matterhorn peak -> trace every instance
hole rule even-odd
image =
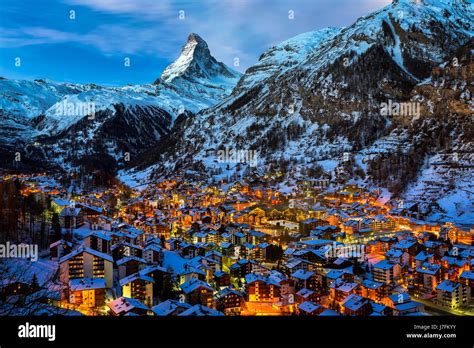
[[[165,69],[157,82],[170,83],[179,78],[192,81],[199,79],[205,79],[210,80],[217,77],[235,78],[240,77],[240,74],[232,70],[222,63],[217,61],[212,55],[205,40],[195,33],[190,33],[186,43],[183,47],[179,56],[174,62]]]

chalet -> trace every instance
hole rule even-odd
[[[474,300],[474,272],[470,271],[463,271],[459,278],[459,282],[461,283],[462,289],[462,298],[461,302],[464,304],[465,303],[472,304]]]
[[[334,235],[342,231],[339,227],[331,225],[326,225],[324,226],[318,226],[314,229],[310,231],[310,237],[316,237],[320,239],[332,239]]]
[[[193,278],[180,285],[181,288],[186,299],[186,302],[192,304],[204,304],[208,307],[213,307],[213,289],[210,285],[205,282],[198,279]]]
[[[153,302],[156,303],[158,299],[160,293],[163,288],[165,281],[171,280],[171,275],[165,268],[158,265],[150,265],[140,270],[140,274],[151,278],[154,280],[153,285],[153,295],[154,297]]]
[[[216,305],[217,309],[223,312],[228,315],[231,314],[240,314],[240,313],[245,302],[244,303],[243,295],[238,291],[234,289],[227,287],[218,292],[215,297]]]
[[[412,264],[414,260],[414,258],[417,254],[419,249],[419,245],[416,239],[411,238],[407,238],[401,240],[397,243],[393,245],[393,248],[398,249],[402,251],[408,255],[404,257],[404,261],[406,260],[405,264]]]
[[[299,232],[304,236],[309,236],[311,231],[315,229],[316,227],[321,226],[328,226],[329,224],[330,223],[324,220],[312,218],[310,218],[299,222]]]
[[[159,264],[162,262],[163,256],[163,248],[155,243],[151,243],[143,248],[143,259],[149,264]]]
[[[69,282],[69,303],[79,306],[84,306],[90,308],[99,307],[103,307],[105,304],[105,294],[106,284],[104,278],[79,278],[75,279],[71,279]]]
[[[395,285],[399,278],[401,273],[401,266],[397,263],[392,263],[387,260],[383,260],[373,265],[373,279],[378,282],[385,283],[391,285]]]
[[[245,281],[247,300],[249,302],[266,302],[275,303],[280,300],[280,284],[270,281],[267,276],[252,273],[245,275]]]
[[[459,282],[455,282],[445,279],[441,283],[437,285],[436,290],[437,294],[436,299],[437,303],[450,308],[457,308],[461,305],[466,303],[463,303],[462,288],[461,284]]]
[[[180,244],[184,242],[183,241],[179,239],[175,238],[171,238],[167,240],[166,241],[165,246],[167,250],[173,251],[181,249],[180,248]]]
[[[300,269],[292,273],[290,277],[295,281],[297,291],[298,290],[303,288],[312,289],[310,290],[320,289],[322,286],[322,277],[314,272],[312,271],[307,271]]]
[[[370,280],[366,279],[362,281],[361,286],[361,294],[362,296],[370,299],[376,302],[380,302],[383,298],[387,296],[387,287],[386,283],[371,281],[373,280]]]
[[[237,245],[241,245],[245,243],[246,243],[246,235],[242,232],[234,232],[231,237],[231,240],[232,244]]]
[[[444,256],[447,251],[449,250],[449,246],[445,243],[438,241],[427,241],[424,243],[425,249],[426,247],[426,252],[431,253],[438,257],[440,257]]]
[[[198,248],[196,245],[184,242],[182,243],[181,243],[179,252],[183,257],[188,258],[193,258],[197,256],[198,256]]]
[[[214,274],[214,281],[216,288],[227,287],[229,284],[230,286],[230,274],[222,271],[216,271]]]
[[[415,266],[416,268],[420,267],[426,262],[430,263],[434,263],[434,255],[435,254],[424,251],[420,251],[414,258],[415,262]]]
[[[112,237],[100,232],[96,231],[87,235],[83,240],[83,242],[85,246],[103,253],[109,254],[110,253],[110,249],[112,238]]]
[[[443,267],[443,269],[447,270],[448,276],[448,278],[452,280],[456,280],[460,275],[463,271],[471,269],[470,268],[470,263],[467,259],[463,259],[459,257],[448,256],[444,256],[441,260],[442,261],[441,263]]]
[[[60,219],[60,224],[62,228],[67,229],[74,229],[78,228],[83,225],[84,221],[83,220],[83,213],[81,208],[71,207],[67,207],[62,209],[59,215]]]
[[[153,305],[153,289],[154,279],[146,275],[142,274],[138,272],[124,278],[119,281],[122,291],[122,296],[129,298],[140,300],[143,303],[150,307]]]
[[[230,266],[230,272],[231,276],[238,278],[244,278],[247,274],[252,273],[264,274],[268,274],[270,270],[266,267],[253,260],[241,259],[236,262]]]
[[[303,316],[312,316],[321,314],[321,313],[326,309],[317,303],[309,301],[305,301],[305,302],[300,303],[297,308],[298,308],[298,314],[302,315]]]
[[[343,300],[341,305],[342,313],[349,315],[362,316],[366,316],[372,313],[372,307],[369,300],[363,297],[356,294],[351,294]]]
[[[122,241],[119,242],[111,246],[111,252],[113,256],[114,260],[118,260],[124,257],[130,256],[134,256],[140,258],[143,256],[143,249],[141,246],[133,244],[128,242]]]
[[[247,234],[246,239],[247,237],[247,242],[256,245],[261,243],[266,239],[267,235],[267,234],[263,232],[254,230],[248,230],[246,234]]]
[[[196,267],[186,264],[184,267],[184,269],[176,273],[178,278],[178,282],[180,285],[187,282],[192,279],[198,279],[204,281],[207,277],[206,271],[198,267]]]
[[[320,294],[312,290],[305,288],[301,288],[295,295],[296,304],[297,303],[302,303],[306,301],[313,301],[319,303],[321,299],[321,298]]]
[[[290,259],[283,265],[285,270],[287,274],[292,274],[298,270],[312,271],[316,268],[315,264],[309,261],[299,258],[294,258]]]
[[[431,294],[439,283],[441,278],[440,270],[442,265],[437,264],[433,264],[425,262],[421,267],[416,268],[417,277],[416,278],[417,286],[421,293]]]
[[[343,302],[349,295],[354,294],[360,294],[360,285],[356,283],[350,282],[346,282],[340,279],[334,282],[330,287],[329,299],[328,300],[331,307],[332,308],[337,310],[341,310],[341,306]]]
[[[137,272],[146,266],[146,262],[143,258],[139,258],[135,256],[126,256],[116,262],[118,269],[119,279],[121,279],[131,275]]]
[[[84,219],[90,222],[95,221],[97,221],[98,217],[102,215],[104,213],[102,208],[88,205],[81,202],[76,202],[76,207],[81,209],[81,213],[82,213]]]
[[[54,212],[59,214],[63,209],[70,207],[72,202],[68,200],[59,198],[52,198],[51,201],[51,207]]]
[[[61,239],[55,242],[50,245],[50,251],[51,259],[56,260],[54,259],[58,259],[71,252],[73,245],[72,243]]]
[[[350,273],[346,270],[336,269],[332,269],[326,273],[324,277],[326,284],[327,287],[332,287],[330,286],[336,282],[336,281],[341,280],[349,282],[353,282],[354,278],[353,274]]]
[[[407,253],[399,249],[398,249],[393,248],[388,250],[385,254],[385,256],[389,262],[394,264],[397,263],[403,265],[408,265],[410,260],[410,255]]]
[[[397,294],[393,294],[384,298],[382,301],[382,304],[386,305],[391,311],[393,315],[397,316],[420,312],[423,309],[424,305],[418,302],[412,301],[408,293],[399,293]]]
[[[106,288],[111,288],[113,285],[113,260],[111,256],[86,247],[81,247],[59,259],[60,280],[67,285],[71,279],[92,278],[103,278],[105,281]]]

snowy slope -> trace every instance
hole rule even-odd
[[[384,135],[394,121],[380,115],[380,104],[383,100],[406,98],[415,85],[429,76],[431,69],[451,57],[455,50],[473,34],[472,23],[472,3],[428,0],[419,5],[409,0],[400,0],[374,13],[359,19],[352,25],[341,30],[328,29],[295,37],[271,49],[262,55],[260,61],[253,67],[249,68],[229,97],[215,106],[200,113],[183,127],[183,133],[178,137],[179,143],[171,152],[177,153],[176,161],[169,161],[170,167],[192,153],[193,160],[213,167],[216,159],[208,155],[220,147],[257,149],[266,162],[272,159],[303,157],[310,159],[331,155],[331,148],[340,149],[336,156],[354,148],[369,146]]]
[[[0,129],[0,140],[7,142],[17,138],[25,139],[33,137],[39,133],[31,126],[31,120],[35,117],[41,114],[63,96],[77,94],[84,90],[85,86],[63,83],[58,83],[48,80],[42,80],[28,81],[20,80],[0,79],[0,118],[2,125]]]
[[[261,84],[271,78],[276,78],[298,65],[301,65],[307,59],[309,54],[320,46],[326,41],[330,40],[342,30],[338,28],[325,28],[320,30],[301,34],[272,47],[262,55],[257,63],[248,69],[245,74],[236,87],[236,89],[233,93],[234,95],[241,91],[254,87],[258,84]]]

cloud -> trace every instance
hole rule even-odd
[[[19,47],[48,44],[68,44],[89,47],[107,56],[116,55],[146,55],[174,60],[190,32],[195,32],[202,36],[208,43],[212,53],[217,59],[232,66],[234,58],[238,57],[241,65],[237,69],[242,71],[257,61],[258,57],[270,46],[301,33],[329,26],[338,26],[349,25],[358,17],[380,8],[392,1],[388,0],[302,0],[296,1],[282,0],[208,0],[63,0],[63,8],[45,13],[43,25],[32,25],[26,21],[15,23],[16,28],[8,27],[0,28],[0,47]],[[77,10],[77,18],[72,25],[65,25],[57,17],[62,16],[71,9]],[[179,10],[185,10],[185,19],[179,19]],[[288,17],[289,10],[294,11],[294,20]]]
[[[65,0],[63,3],[74,6],[84,6],[96,11],[118,14],[137,15],[144,16],[149,18],[171,13],[172,6],[172,2],[167,0],[139,0],[135,1],[131,0]]]

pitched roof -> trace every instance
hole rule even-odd
[[[152,308],[152,311],[158,316],[167,316],[171,314],[177,309],[179,308],[188,309],[192,307],[190,304],[182,302],[175,300],[169,299],[165,301],[160,303]]]
[[[365,305],[369,303],[368,299],[363,297],[356,294],[350,294],[350,295],[346,297],[342,303],[342,306],[346,308],[351,310],[356,311],[363,307]]]
[[[59,263],[62,263],[68,260],[73,257],[78,255],[84,252],[90,254],[108,261],[113,262],[113,258],[109,255],[95,250],[87,247],[83,246],[79,248],[74,250],[70,253],[66,255],[59,260]]]
[[[75,291],[90,290],[97,289],[101,289],[106,287],[106,282],[104,278],[79,278],[77,279],[70,279],[69,284],[70,290]]]
[[[143,303],[136,299],[124,297],[121,297],[109,303],[108,306],[117,314],[126,313],[135,308],[139,309],[148,310],[148,307],[143,304]]]
[[[300,269],[291,274],[291,277],[302,280],[307,280],[316,273],[310,271],[306,271],[302,269]]]
[[[136,280],[141,280],[152,283],[155,283],[154,279],[150,277],[140,273],[135,273],[133,274],[121,279],[119,282],[121,286],[123,286],[127,284]]]
[[[192,307],[179,314],[179,316],[223,316],[225,315],[221,312],[208,307],[201,305],[197,304]]]
[[[188,293],[192,292],[197,289],[202,287],[211,291],[213,291],[213,289],[209,284],[205,282],[195,278],[191,278],[180,286],[184,293],[188,294]]]
[[[311,313],[319,309],[323,308],[322,306],[316,303],[310,301],[306,301],[298,305],[299,310],[303,311],[307,313]]]
[[[373,267],[377,269],[387,270],[392,268],[397,264],[393,263],[392,263],[387,260],[382,260],[374,265]]]
[[[437,290],[450,292],[454,292],[460,285],[460,283],[451,281],[447,279],[445,280],[443,280],[436,288]]]
[[[131,255],[132,256],[127,256],[117,261],[117,265],[119,266],[126,263],[130,261],[136,261],[142,263],[146,263],[146,261],[142,258],[141,258]]]

